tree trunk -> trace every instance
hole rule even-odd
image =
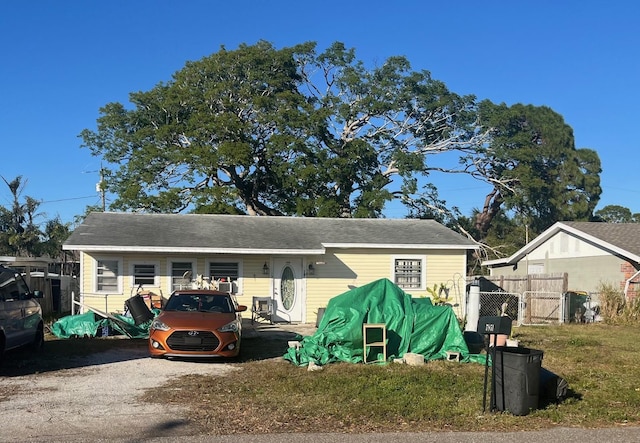
[[[503,202],[503,199],[498,189],[495,189],[486,196],[484,205],[482,211],[476,214],[475,227],[480,234],[480,238],[482,239],[486,238],[489,229],[493,219],[498,213]]]

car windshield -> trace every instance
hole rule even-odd
[[[232,307],[230,298],[225,295],[197,294],[175,294],[170,297],[164,309],[165,311],[182,311],[186,312],[193,311],[205,312],[228,313],[235,312]]]
[[[27,295],[29,291],[22,277],[18,273],[5,269],[0,272],[0,300],[13,300],[24,299]]]

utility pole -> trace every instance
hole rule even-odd
[[[101,202],[102,212],[106,212],[106,194],[104,184],[104,170],[101,163],[100,171],[99,169],[100,178],[99,182],[96,185],[96,191],[100,194],[101,198]]]

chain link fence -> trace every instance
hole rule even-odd
[[[502,292],[480,292],[480,303],[479,316],[495,316],[506,315],[513,319],[518,319],[519,305],[520,294],[516,293]]]
[[[507,315],[519,325],[544,325],[579,322],[587,322],[598,321],[599,313],[599,294],[582,294],[566,293],[551,291],[526,291],[522,293],[497,291],[480,292],[480,298],[479,317]]]

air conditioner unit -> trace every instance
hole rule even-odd
[[[219,282],[218,285],[218,290],[222,292],[232,293],[233,291],[233,283],[231,282]]]

